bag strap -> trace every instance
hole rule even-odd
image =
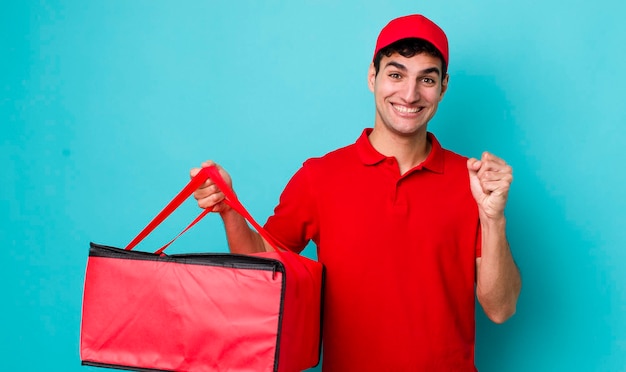
[[[218,170],[215,166],[206,167],[209,176],[222,192],[225,196],[225,200],[226,204],[236,211],[246,219],[267,242],[273,247],[275,251],[280,251],[279,247],[284,249],[273,236],[262,227],[255,220],[241,203],[236,195],[229,185],[224,180]]]
[[[176,209],[201,185],[210,177],[226,197],[225,201],[229,206],[242,215],[259,233],[264,238],[268,241],[276,251],[279,251],[278,246],[275,239],[257,223],[239,201],[236,195],[223,179],[215,166],[209,166],[201,169],[177,195],[153,219],[125,248],[125,250],[132,250],[159,225]],[[212,210],[212,208],[207,208],[197,217],[180,233],[172,240],[155,252],[155,254],[161,254],[167,247],[198,222]]]
[[[198,216],[183,230],[175,237],[166,244],[156,251],[155,250],[154,254],[161,255],[166,248],[168,247],[176,240],[192,227],[203,218],[210,212],[214,209],[212,208],[207,208],[202,211],[199,216]]]

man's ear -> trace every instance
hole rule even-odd
[[[374,65],[374,63],[372,62],[369,67],[368,72],[368,86],[370,90],[370,91],[374,92],[375,81],[376,75],[376,71]]]
[[[442,86],[439,100],[440,102],[443,98],[447,90],[449,81],[449,74],[446,73],[446,75],[442,81]]]

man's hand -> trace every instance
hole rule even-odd
[[[211,179],[207,179],[193,194],[200,208],[213,208],[213,212],[222,213],[231,209],[224,201],[224,195]],[[192,178],[197,175],[199,171],[203,168],[211,166],[216,166],[225,182],[232,188],[232,182],[230,177],[226,171],[211,160],[201,163],[201,168],[196,168],[191,169],[190,174]]]
[[[477,203],[481,220],[485,219],[499,219],[504,217],[504,211],[508,197],[508,193],[513,179],[512,174],[512,168],[503,160],[488,152],[484,152],[480,160],[474,158],[468,159],[467,166],[469,171],[471,191]]]

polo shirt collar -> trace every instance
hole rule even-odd
[[[376,150],[370,142],[368,137],[374,128],[366,128],[362,133],[355,143],[360,160],[366,165],[375,165],[387,159],[387,157]],[[413,170],[427,169],[436,173],[443,173],[444,163],[444,152],[440,144],[436,138],[432,133],[428,132],[427,135],[432,147],[430,152],[426,159]]]

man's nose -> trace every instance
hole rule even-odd
[[[409,103],[413,103],[419,101],[420,96],[419,87],[418,83],[415,81],[407,80],[403,88],[402,95],[402,96],[408,104]]]

